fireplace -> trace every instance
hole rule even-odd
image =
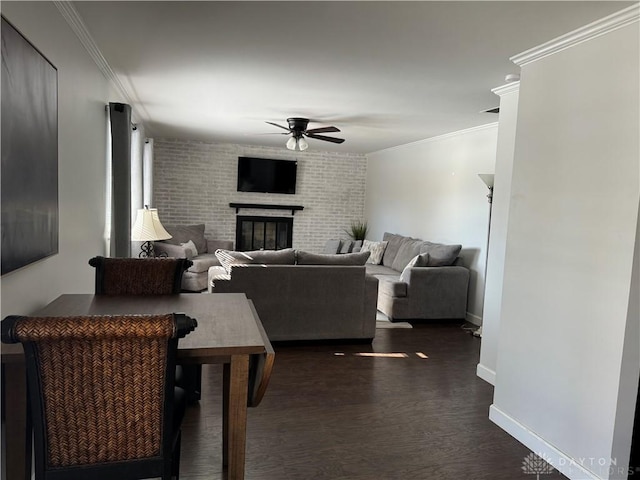
[[[263,250],[277,250],[292,247],[293,217],[253,216],[238,216],[236,218],[236,250],[240,251]]]

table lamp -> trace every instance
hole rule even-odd
[[[152,242],[162,240],[173,238],[165,229],[161,223],[158,216],[157,209],[150,209],[146,204],[144,209],[139,209],[137,215],[136,221],[132,230],[132,240],[145,242],[141,246],[141,251],[138,257],[155,257],[154,248]]]

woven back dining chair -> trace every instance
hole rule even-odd
[[[196,328],[197,322],[183,314],[159,315],[88,316],[68,317],[32,317],[10,316],[2,321],[2,341],[6,343],[22,342],[25,352],[30,409],[34,428],[35,480],[123,480],[159,477],[164,479],[178,478],[180,450],[180,428],[186,404],[183,390],[174,387],[174,371],[178,339]]]
[[[95,294],[116,295],[152,295],[177,294],[181,292],[181,285],[184,272],[193,265],[193,261],[182,258],[114,258],[98,256],[89,259],[89,265],[95,267]],[[176,369],[176,383],[185,389],[189,403],[193,403],[201,399],[202,371],[202,365],[178,365]]]
[[[95,293],[111,295],[144,295],[173,294],[180,293],[183,274],[187,269],[193,265],[193,261],[182,258],[113,258],[98,256],[90,259],[88,264],[96,268],[95,283]]]

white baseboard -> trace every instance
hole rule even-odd
[[[494,405],[490,405],[489,418],[497,425],[539,456],[544,459],[559,471],[571,480],[604,480],[609,478],[609,464],[604,465],[600,465],[599,459],[586,458],[584,459],[577,459],[570,457],[559,450],[522,424],[504,412]],[[599,475],[582,466],[586,463],[594,469],[601,471]],[[619,468],[616,466],[611,466],[611,468]]]
[[[482,317],[476,315],[469,312],[466,312],[466,321],[467,321],[477,326],[481,326],[482,324]]]
[[[495,386],[495,381],[496,375],[495,371],[492,370],[479,363],[477,366],[477,370],[476,372],[478,377],[482,379],[488,383]]]

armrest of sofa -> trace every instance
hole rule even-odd
[[[424,312],[432,311],[445,312],[446,316],[440,318],[464,318],[466,314],[467,295],[469,280],[469,271],[466,267],[458,266],[447,266],[445,267],[412,267],[406,272],[407,296],[411,302],[417,302],[421,305]],[[431,318],[427,312],[424,318]]]
[[[207,239],[207,253],[214,253],[218,249],[229,250],[233,250],[233,241],[223,240],[213,240]]]
[[[405,280],[408,286],[408,290],[407,294],[409,295],[417,288],[421,290],[425,287],[429,287],[438,290],[444,288],[449,289],[453,287],[464,287],[465,293],[468,286],[469,278],[469,271],[466,267],[458,266],[447,266],[445,267],[410,267],[406,273]]]
[[[368,338],[375,338],[375,321],[377,313],[377,303],[379,283],[378,278],[369,274],[365,274],[364,311],[363,309],[364,319],[363,327],[364,329],[363,334]]]
[[[224,287],[230,286],[231,278],[224,267],[220,266],[213,266],[208,269],[208,275],[207,288],[209,293],[225,293]]]
[[[154,242],[154,250],[157,255],[161,255],[165,254],[169,257],[176,258],[187,258],[187,254],[185,248],[179,245],[175,245],[164,242]]]

